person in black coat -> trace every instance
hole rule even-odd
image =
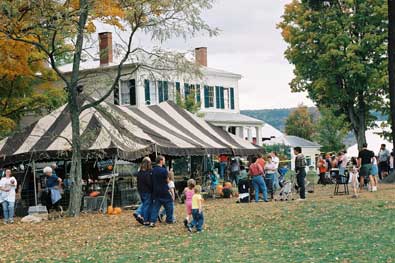
[[[141,200],[141,204],[134,214],[133,214],[135,218],[140,224],[149,225],[151,207],[152,205],[152,194],[153,190],[152,179],[152,165],[151,161],[149,157],[145,157],[142,161],[140,168],[137,174],[137,187]]]

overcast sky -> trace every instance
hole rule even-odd
[[[275,27],[280,21],[284,6],[289,0],[216,0],[214,7],[204,13],[204,17],[210,26],[219,28],[221,32],[219,36],[211,38],[202,36],[185,41],[180,39],[169,40],[161,47],[178,50],[192,50],[196,47],[206,46],[208,50],[208,66],[241,74],[243,77],[239,84],[240,104],[240,109],[265,109],[294,107],[302,103],[309,106],[314,105],[305,93],[291,93],[289,83],[293,77],[293,66],[288,63],[283,54],[287,46],[282,39],[280,30]],[[152,42],[148,39],[140,38],[138,45],[148,46]],[[100,31],[112,29],[105,25],[101,25],[96,28]],[[118,36],[113,35],[115,42]]]
[[[293,79],[292,67],[283,56],[286,46],[276,25],[280,20],[284,6],[289,0],[217,0],[214,8],[208,11],[206,15],[208,24],[222,29],[219,37],[192,39],[184,43],[184,49],[192,49],[198,46],[208,46],[208,66],[218,68],[244,75],[239,84],[240,90],[240,105],[242,109],[284,108],[293,107],[303,103],[310,106],[312,102],[303,93],[290,93],[289,82]],[[177,48],[182,48],[181,43],[177,41]],[[175,43],[169,42],[169,46]]]

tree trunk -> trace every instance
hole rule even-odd
[[[70,85],[68,87],[68,98],[69,108],[72,126],[72,160],[70,174],[72,181],[70,196],[70,201],[68,211],[69,216],[79,216],[81,207],[82,191],[82,177],[81,154],[80,127],[79,119],[80,109],[80,103],[79,103],[77,87],[79,78],[79,69],[82,51],[83,49],[83,43],[84,31],[89,12],[87,0],[80,0],[80,15],[78,25],[78,30],[75,48],[76,48],[73,59],[73,68]]]
[[[388,21],[389,19],[388,26],[388,55],[389,59],[388,63],[389,83],[390,105],[390,112],[392,128],[392,136],[393,146],[392,151],[395,151],[395,4],[394,0],[388,0]]]
[[[367,143],[365,134],[366,130],[366,128],[364,127],[358,127],[358,129],[355,129],[354,127],[354,132],[357,142],[358,146],[358,150],[361,150],[363,145],[363,144]]]
[[[70,201],[68,211],[69,216],[79,216],[81,206],[82,192],[82,177],[81,154],[80,127],[79,118],[79,108],[76,94],[70,95],[72,102],[69,100],[72,129],[72,161],[71,166],[70,173],[72,180],[72,184],[70,194]]]
[[[347,113],[348,111],[348,117],[351,123],[351,127],[357,140],[358,149],[361,150],[363,145],[367,142],[365,133],[366,131],[366,126],[364,114],[360,109],[358,116],[355,112],[355,109],[353,105],[352,106],[351,101],[348,106]]]

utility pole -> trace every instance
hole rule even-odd
[[[389,59],[388,63],[389,83],[390,105],[391,127],[392,142],[393,144],[392,151],[395,151],[395,0],[388,0],[388,59]]]

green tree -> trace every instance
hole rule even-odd
[[[177,91],[176,98],[176,104],[182,108],[192,113],[198,113],[200,109],[200,105],[196,100],[195,96],[195,92],[191,92],[188,96],[183,99],[180,93],[178,92]]]
[[[320,107],[330,108],[336,106],[337,114],[344,114],[351,127],[357,139],[359,149],[366,141],[365,130],[373,125],[374,117],[370,114],[370,110],[379,108],[384,105],[387,83],[387,5],[384,0],[352,1],[347,0],[329,1],[294,0],[286,6],[282,21],[279,26],[282,30],[282,35],[288,46],[285,55],[289,62],[295,66],[294,73],[295,77],[290,84],[293,92],[307,91],[311,99]]]
[[[299,105],[288,117],[285,124],[285,133],[288,135],[292,135],[300,137],[309,140],[311,140],[314,132],[314,126],[313,122],[312,117],[308,110],[308,107],[303,105]]]
[[[72,134],[72,156],[70,172],[72,183],[68,213],[76,217],[80,213],[82,190],[81,146],[79,114],[85,110],[97,106],[112,94],[114,90],[119,84],[121,77],[134,74],[138,69],[144,69],[152,73],[167,71],[189,72],[193,74],[199,71],[198,66],[185,59],[185,54],[177,52],[171,52],[157,48],[149,50],[139,47],[138,33],[147,35],[156,43],[160,44],[174,37],[181,37],[185,39],[201,34],[216,35],[218,30],[209,26],[202,17],[202,11],[211,8],[213,0],[112,0],[22,1],[2,0],[0,4],[0,31],[7,39],[28,44],[44,54],[51,67],[63,82],[66,90],[71,120]],[[122,30],[127,36],[118,46],[120,61],[116,69],[116,76],[111,78],[107,89],[102,97],[93,102],[82,105],[78,104],[80,95],[79,82],[90,77],[89,74],[80,74],[80,63],[87,51],[85,44],[89,41],[89,34],[95,32],[95,21],[115,26],[118,30]],[[72,70],[69,77],[59,70],[57,60],[66,60],[72,56]],[[126,74],[121,71],[126,63],[132,64],[132,69]],[[69,45],[60,45],[67,42]]]
[[[345,148],[345,144],[344,146],[343,141],[350,130],[349,124],[346,120],[346,116],[344,114],[340,115],[335,115],[332,110],[323,107],[320,111],[320,116],[318,121],[316,125],[316,131],[314,137],[315,140],[322,145],[321,151],[325,152],[329,152],[333,151],[337,152]]]

